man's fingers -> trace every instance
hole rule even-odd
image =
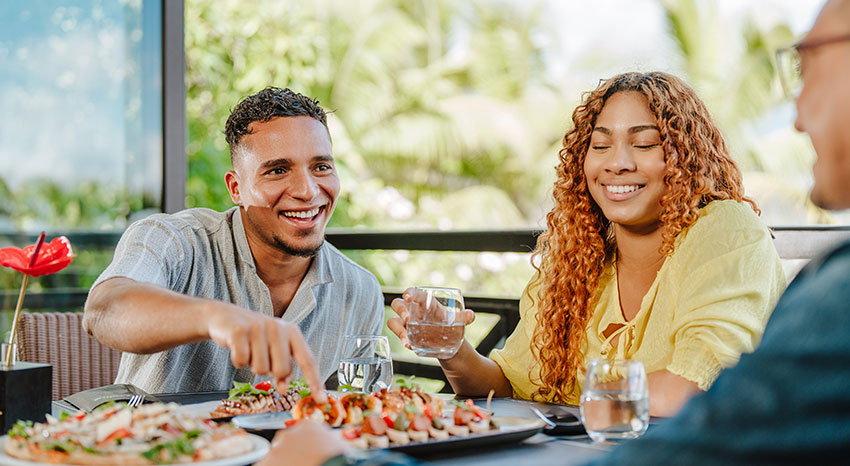
[[[248,331],[242,327],[233,328],[228,339],[228,344],[231,354],[231,360],[234,366],[238,368],[247,366],[250,361],[250,347]]]
[[[250,335],[251,353],[250,358],[251,368],[254,373],[260,375],[264,375],[268,374],[270,370],[269,353],[270,353],[269,346],[270,342],[267,337],[265,328],[270,325],[262,325],[266,322],[253,322],[250,328]]]
[[[310,350],[297,327],[292,326],[288,326],[286,330],[292,357],[301,370],[306,380],[315,401],[319,403],[326,403],[326,396],[323,384],[320,379],[314,358]]]
[[[289,378],[284,378],[282,379],[275,379],[274,384],[276,388],[279,393],[287,393],[290,387],[290,382]]]
[[[460,319],[466,325],[468,325],[472,323],[475,319],[475,312],[469,309],[465,309],[459,313],[460,315]]]
[[[288,380],[292,372],[292,363],[289,348],[288,336],[286,335],[281,322],[275,320],[272,325],[265,326],[269,343],[269,354],[271,361],[271,365],[270,369],[272,374],[276,379],[283,380]]]

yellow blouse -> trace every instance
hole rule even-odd
[[[643,298],[637,315],[629,322],[625,321],[619,303],[616,269],[613,263],[608,265],[600,282],[596,307],[587,327],[585,361],[600,357],[636,359],[642,361],[648,374],[665,369],[697,384],[703,390],[708,389],[722,369],[736,364],[741,353],[754,351],[775,303],[787,284],[783,270],[768,230],[748,204],[726,200],[712,202],[701,210],[697,222],[677,237],[672,255],[666,259],[649,290]],[[536,323],[537,308],[528,295],[536,297],[539,286],[533,279],[520,299],[520,322],[501,350],[493,350],[490,356],[500,367],[512,385],[515,397],[529,399],[537,388],[530,378],[537,376],[536,356],[530,344]],[[578,374],[574,391],[565,402],[578,405],[584,371]],[[621,328],[606,338],[602,333],[612,324],[623,324]],[[609,342],[620,335],[616,348]]]

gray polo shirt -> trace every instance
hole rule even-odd
[[[107,279],[118,276],[156,285],[189,295],[224,301],[273,317],[273,307],[268,289],[258,276],[246,237],[239,208],[235,207],[224,213],[206,209],[188,209],[172,215],[156,214],[132,224],[122,236],[112,262],[92,287]],[[281,319],[298,325],[317,361],[320,375],[324,381],[337,370],[343,336],[347,334],[379,334],[383,324],[383,299],[378,281],[372,274],[346,257],[325,241]],[[123,353],[116,383],[131,383],[150,393],[161,393],[226,390],[232,386],[232,381],[252,381],[255,375],[247,368],[237,369],[231,364],[229,351],[208,340],[152,354]],[[302,376],[296,365],[296,377]]]

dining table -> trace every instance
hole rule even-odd
[[[462,447],[433,453],[416,454],[416,459],[430,464],[449,465],[463,465],[514,466],[522,464],[571,466],[584,464],[602,455],[617,445],[613,443],[595,443],[585,434],[562,436],[551,436],[541,432],[520,441],[465,448]],[[550,404],[507,398],[493,398],[490,404],[490,409],[494,416],[503,416],[533,420],[538,419],[531,408],[536,408],[542,412],[546,412],[554,406]],[[190,405],[209,402],[227,397],[227,391],[216,392],[155,394],[155,398],[164,402],[173,402],[183,405]],[[63,411],[72,413],[77,410],[64,400],[53,401],[52,412],[53,416],[60,416]],[[579,410],[576,406],[557,405],[578,416]],[[482,398],[472,398],[475,404],[484,407],[488,401]]]

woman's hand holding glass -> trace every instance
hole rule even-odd
[[[391,306],[398,316],[388,320],[388,328],[395,333],[406,347],[413,350],[419,355],[447,359],[453,357],[462,344],[464,327],[475,320],[473,311],[464,308],[462,295],[459,289],[431,287],[408,288],[401,297],[392,301]]]

